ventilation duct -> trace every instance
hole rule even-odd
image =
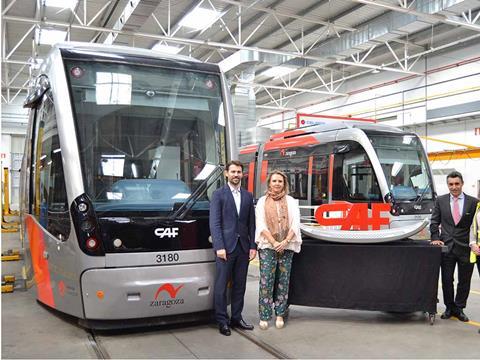
[[[314,56],[330,58],[339,56],[343,58],[357,52],[361,49],[366,49],[371,46],[370,41],[387,41],[404,35],[404,33],[411,33],[421,30],[431,25],[418,17],[410,14],[390,11],[359,27],[358,26],[356,31],[342,34],[340,38],[334,38],[325,42],[310,51],[310,55]],[[459,4],[471,1],[473,0],[418,0],[412,4],[412,9],[421,12],[431,14],[447,10],[459,11]],[[469,4],[465,4],[469,8]]]
[[[258,51],[246,50],[239,50],[219,63],[220,68],[231,81],[235,83],[231,88],[231,92],[236,129],[237,146],[242,146],[255,143],[258,140],[262,139],[266,136],[256,128],[256,98],[253,86],[255,75],[256,65],[263,65],[276,66],[289,61],[289,66],[294,66],[301,67],[306,66],[305,60],[288,56],[268,53],[259,53]]]

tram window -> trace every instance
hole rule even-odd
[[[312,173],[312,205],[320,205],[327,202],[328,198],[328,155],[322,156],[313,156]]]
[[[215,170],[216,164],[225,164],[225,131],[223,115],[223,102],[220,77],[214,74],[163,67],[156,67],[71,60],[66,60],[67,68],[80,67],[84,70],[84,77],[74,77],[71,73],[67,73],[78,131],[79,150],[84,179],[85,192],[89,195],[97,212],[120,212],[125,213],[142,211],[167,213],[175,210],[179,203],[183,203],[201,186],[201,191],[208,175]],[[222,184],[223,179],[213,176],[206,180],[209,186],[206,194],[195,200],[193,210],[208,211],[208,200],[213,191]],[[177,184],[181,191],[172,194],[165,184],[169,181]],[[123,97],[122,91],[128,92],[128,96]],[[126,193],[114,189],[124,189]]]
[[[334,169],[333,190],[332,196],[334,200],[341,200],[353,202],[372,202],[381,201],[381,195],[378,183],[369,159],[364,149],[359,146],[354,146],[350,152],[343,154],[339,154],[335,155]]]
[[[296,199],[307,200],[308,176],[308,158],[304,157],[289,157],[291,158],[274,159],[270,159],[268,163],[268,174],[274,170],[278,170],[283,172],[286,174],[289,184],[290,195]]]
[[[37,123],[39,124],[36,133],[36,160],[34,166],[35,185],[34,194],[34,215],[42,226],[49,232],[60,240],[66,240],[70,233],[70,220],[61,153],[54,105],[51,92],[47,92],[44,96],[44,100],[39,109],[38,114]]]

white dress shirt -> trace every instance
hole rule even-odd
[[[241,201],[240,186],[239,187],[235,187],[228,183],[228,185],[232,193],[235,203],[237,211],[238,216],[240,212]]]

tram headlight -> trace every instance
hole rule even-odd
[[[95,250],[98,246],[99,244],[97,239],[95,238],[91,237],[87,239],[86,244],[87,249],[91,250]]]
[[[121,239],[117,238],[115,240],[114,238],[113,244],[115,248],[117,248],[121,247],[123,243]]]
[[[88,209],[88,205],[86,203],[82,202],[80,202],[77,207],[78,210],[83,213],[87,211]]]

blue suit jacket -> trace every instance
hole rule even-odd
[[[227,253],[232,253],[237,245],[238,241],[245,252],[247,252],[251,249],[256,249],[256,245],[254,240],[255,232],[255,213],[252,194],[244,189],[240,189],[241,199],[240,214],[237,214],[236,206],[232,193],[228,184],[214,191],[210,205],[210,230],[215,251],[222,249],[226,249]]]

